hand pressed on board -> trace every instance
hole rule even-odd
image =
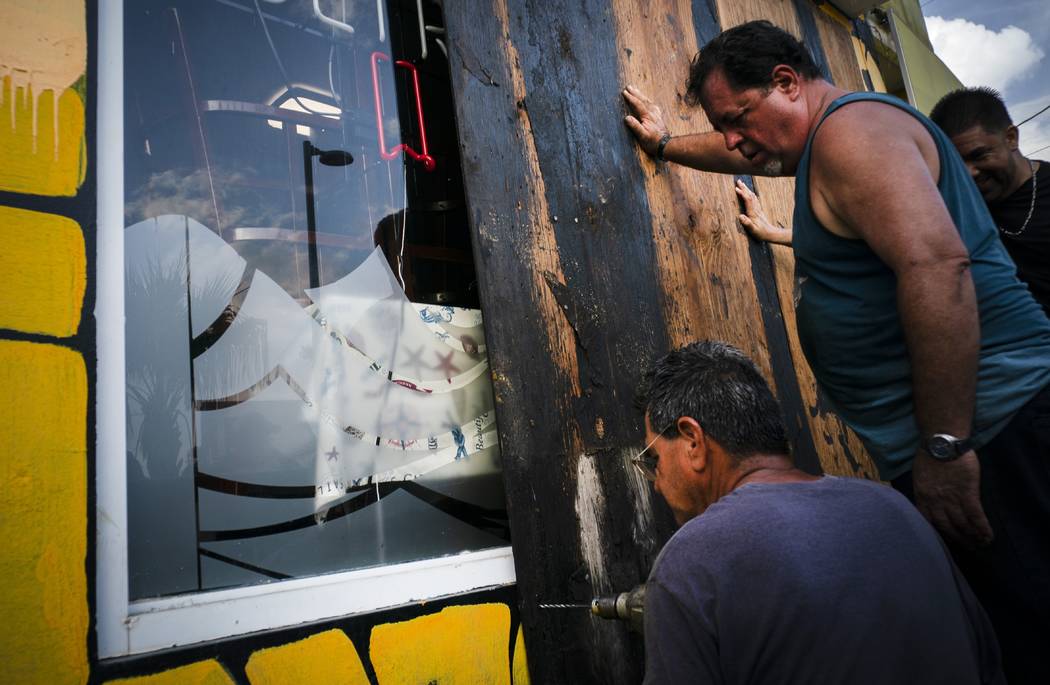
[[[792,229],[786,228],[772,224],[768,219],[757,195],[742,181],[738,179],[735,188],[737,195],[744,202],[745,213],[739,215],[738,220],[755,239],[785,245],[792,245]]]
[[[912,470],[915,503],[920,512],[948,539],[969,549],[984,546],[991,542],[994,535],[980,502],[980,467],[976,453],[972,450],[952,461],[944,462],[938,461],[921,451],[916,455]]]
[[[621,92],[633,115],[625,115],[624,122],[631,131],[644,151],[651,156],[655,155],[659,142],[664,135],[669,133],[663,120],[660,108],[634,86],[628,86]]]

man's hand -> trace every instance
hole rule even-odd
[[[915,502],[918,509],[940,532],[952,541],[969,549],[987,545],[992,541],[994,535],[980,502],[980,466],[976,454],[971,450],[955,460],[941,463],[920,450],[916,455],[912,470]]]
[[[629,86],[621,93],[633,114],[625,117],[624,122],[634,135],[645,152],[651,156],[655,155],[659,142],[664,135],[669,133],[667,128],[663,121],[660,108],[633,86]]]
[[[768,219],[757,195],[742,181],[738,179],[736,183],[736,192],[738,196],[744,203],[745,213],[739,215],[738,219],[743,226],[752,236],[758,240],[787,245],[791,245],[793,233],[791,229],[772,224]]]

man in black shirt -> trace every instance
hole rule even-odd
[[[1035,298],[1050,316],[1050,171],[1046,162],[1027,159],[1020,153],[1018,128],[1013,124],[1001,98],[996,91],[984,87],[956,90],[944,96],[931,111],[930,118],[947,133],[968,167],[998,227],[1002,242],[1017,266],[1019,278],[1027,284]]]

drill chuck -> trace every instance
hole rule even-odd
[[[630,591],[608,596],[594,598],[591,603],[591,610],[592,614],[601,618],[622,620],[628,622],[632,629],[640,633],[643,629],[643,613],[644,607],[645,585],[641,584]]]

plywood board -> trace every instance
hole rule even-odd
[[[836,10],[822,6],[812,11],[833,81],[839,87],[853,91],[867,90],[857,57],[850,25]]]

